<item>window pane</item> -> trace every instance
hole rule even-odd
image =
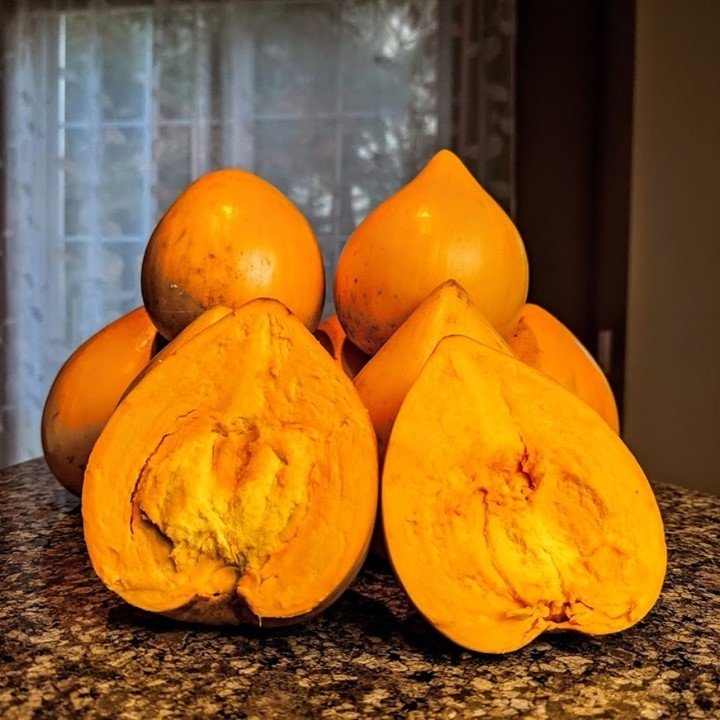
[[[84,129],[68,129],[64,131],[65,143],[65,159],[63,163],[65,200],[64,205],[65,223],[64,234],[69,235],[84,235],[92,232],[93,224],[92,213],[93,209],[90,159],[92,155],[92,146],[90,133]]]
[[[154,192],[155,196],[155,214],[158,219],[167,209],[177,196],[192,179],[192,135],[190,127],[169,125],[158,127],[156,140],[153,149],[153,156],[157,165],[157,181]]]
[[[143,181],[146,170],[144,156],[144,129],[133,127],[128,128],[112,127],[103,130],[103,148],[100,190],[99,194],[101,214],[101,233],[106,236],[125,235],[140,235],[143,231],[144,185]]]
[[[256,172],[283,191],[303,212],[318,234],[334,232],[333,213],[334,209],[336,130],[336,121],[263,121],[256,124],[255,142]]]
[[[185,6],[160,11],[156,14],[155,61],[157,77],[157,108],[161,119],[188,119],[193,116],[195,85],[195,18],[193,8]]]
[[[131,119],[142,120],[145,112],[145,101],[146,85],[149,80],[147,64],[148,16],[145,12],[112,13],[106,12],[98,14],[98,29],[102,68],[101,93],[102,114],[105,119],[114,120]]]
[[[226,26],[231,15],[231,8],[220,9],[212,3],[209,7],[199,7],[197,26],[197,51],[199,55],[202,69],[197,81],[202,87],[197,89],[200,100],[198,104],[200,115],[210,120],[219,120],[223,113],[223,79],[224,68],[233,67],[230,57],[223,63],[223,54],[227,55],[228,45],[234,38],[238,41],[235,32],[226,33]]]
[[[140,272],[144,247],[144,243],[126,242],[108,242],[103,245],[102,252],[103,282],[103,293],[105,313],[106,318],[114,318],[126,313],[142,303],[140,295]]]
[[[256,93],[256,110],[257,114],[292,113],[316,114],[335,110],[337,80],[336,76],[339,30],[337,5],[332,3],[308,3],[264,5],[258,19],[256,37],[255,81]]]
[[[345,151],[343,159],[343,191],[344,195],[342,225],[342,232],[346,236],[381,202],[400,187],[405,176],[403,170],[396,136],[390,123],[382,118],[363,118],[346,121],[344,138],[345,142]]]
[[[343,194],[341,230],[346,237],[378,205],[416,174],[435,149],[436,135],[411,115],[404,118],[394,119],[386,117],[364,118],[349,118],[344,121],[344,145],[342,174],[343,178],[342,189]]]
[[[208,144],[207,157],[207,162],[208,170],[216,170],[232,165],[231,159],[226,147],[226,140],[227,134],[234,131],[233,126],[214,125],[207,126],[207,140]]]
[[[64,258],[65,310],[65,342],[68,351],[72,351],[87,338],[88,334],[87,322],[86,293],[88,286],[87,278],[88,258],[88,246],[86,242],[68,242],[65,246]]]
[[[87,120],[91,110],[90,88],[88,81],[91,65],[93,61],[91,44],[92,40],[91,25],[88,17],[80,14],[70,14],[66,16],[65,32],[65,120],[72,121],[78,121]]]

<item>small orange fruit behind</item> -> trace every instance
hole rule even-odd
[[[325,287],[322,255],[315,237],[307,221],[295,205],[274,186],[253,174],[239,169],[224,169],[204,175],[189,186],[175,201],[155,228],[145,252],[142,270],[142,292],[145,305],[156,326],[166,338],[171,339],[210,306],[221,305],[234,309],[255,298],[264,297],[280,300],[312,331],[317,326],[323,306]]]
[[[375,209],[352,234],[339,260],[334,286],[335,304],[339,319],[351,341],[367,354],[374,354],[420,303],[442,282],[453,278],[461,284],[489,322],[498,330],[512,322],[526,299],[529,273],[524,245],[513,223],[499,206],[477,182],[454,154],[445,150],[436,154],[418,176]]]
[[[320,325],[314,333],[315,337],[340,366],[348,377],[352,380],[362,369],[370,358],[352,343],[347,337],[336,315],[332,315]]]
[[[604,373],[586,349],[568,328],[547,311],[537,305],[529,303],[523,307],[516,324],[504,335],[506,341],[518,358],[528,365],[546,374],[574,393],[599,413],[615,432],[619,432],[619,419],[617,407],[612,391]]]
[[[84,471],[92,448],[126,388],[157,352],[162,341],[144,308],[140,307],[113,322],[91,337],[74,352],[61,368],[48,394],[42,417],[41,434],[44,456],[52,473],[65,488],[78,495],[81,491]]]

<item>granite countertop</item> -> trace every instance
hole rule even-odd
[[[79,717],[330,717],[515,717],[692,718],[720,716],[720,498],[667,486],[655,488],[666,525],[669,548],[669,572],[660,602],[643,622],[626,632],[597,639],[571,634],[544,636],[519,652],[504,656],[485,656],[464,651],[439,636],[409,605],[392,577],[378,568],[368,568],[333,607],[306,625],[278,630],[218,630],[184,625],[150,615],[127,605],[104,588],[90,568],[83,542],[78,500],[57,485],[40,459],[6,469],[0,476],[0,718]]]

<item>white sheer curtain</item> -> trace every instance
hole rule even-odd
[[[442,11],[437,0],[375,0],[315,1],[242,0],[218,2],[20,0],[5,19],[4,140],[7,226],[4,239],[7,308],[4,464],[39,454],[39,420],[46,391],[61,363],[78,344],[109,321],[139,304],[139,267],[144,245],[159,215],[188,182],[208,170],[226,165],[253,169],[285,191],[305,211],[323,246],[330,280],[342,242],[369,210],[413,174],[439,145],[447,144],[447,129],[439,118],[449,117]]]

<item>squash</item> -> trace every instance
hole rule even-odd
[[[215,305],[224,305],[234,310],[253,298],[266,297],[281,300],[312,331],[318,325],[324,301],[325,285],[322,254],[310,226],[298,209],[275,187],[251,173],[236,169],[225,169],[205,174],[183,191],[159,222],[150,239],[143,260],[141,282],[144,303],[157,328],[167,339],[171,339],[206,309]]]
[[[546,630],[571,630],[598,635],[627,629],[646,615],[658,599],[666,569],[666,549],[661,515],[645,475],[623,442],[591,408],[559,384],[517,360],[466,337],[454,336],[441,340],[402,404],[389,441],[382,478],[382,515],[390,560],[408,596],[433,626],[462,647],[497,654],[522,647]]]
[[[354,384],[362,401],[367,408],[377,436],[379,453],[382,459],[397,414],[408,391],[417,378],[423,366],[439,341],[446,335],[458,334],[465,335],[508,354],[512,352],[497,332],[489,324],[458,281],[449,280],[438,287],[429,295],[390,338],[355,378]]]
[[[332,315],[320,325],[314,333],[315,337],[340,366],[348,377],[352,380],[365,365],[370,358],[348,340],[336,315]]]
[[[364,352],[373,355],[421,302],[444,280],[455,279],[463,286],[489,322],[499,331],[512,321],[525,301],[528,288],[528,263],[523,243],[512,221],[476,181],[454,154],[445,150],[436,154],[418,176],[375,209],[357,228],[348,241],[339,260],[334,285],[335,305],[339,319],[350,340]]]
[[[106,326],[81,345],[62,366],[51,387],[43,411],[41,425],[41,437],[44,456],[51,472],[63,486],[75,494],[80,495],[85,467],[94,444],[123,393],[140,370],[145,367],[163,343],[144,308],[139,307]]]
[[[574,393],[599,413],[615,432],[619,432],[619,417],[614,395],[604,373],[586,349],[568,328],[547,311],[537,305],[528,303],[523,307],[516,323],[505,335],[505,340],[520,360],[549,376]]]
[[[87,468],[82,503],[85,539],[94,570],[110,589],[139,608],[195,623],[270,625],[300,621],[328,605],[354,578],[367,552],[377,507],[378,484],[375,439],[367,414],[349,380],[298,319],[276,300],[258,299],[225,316],[164,357],[121,402],[95,446]]]

